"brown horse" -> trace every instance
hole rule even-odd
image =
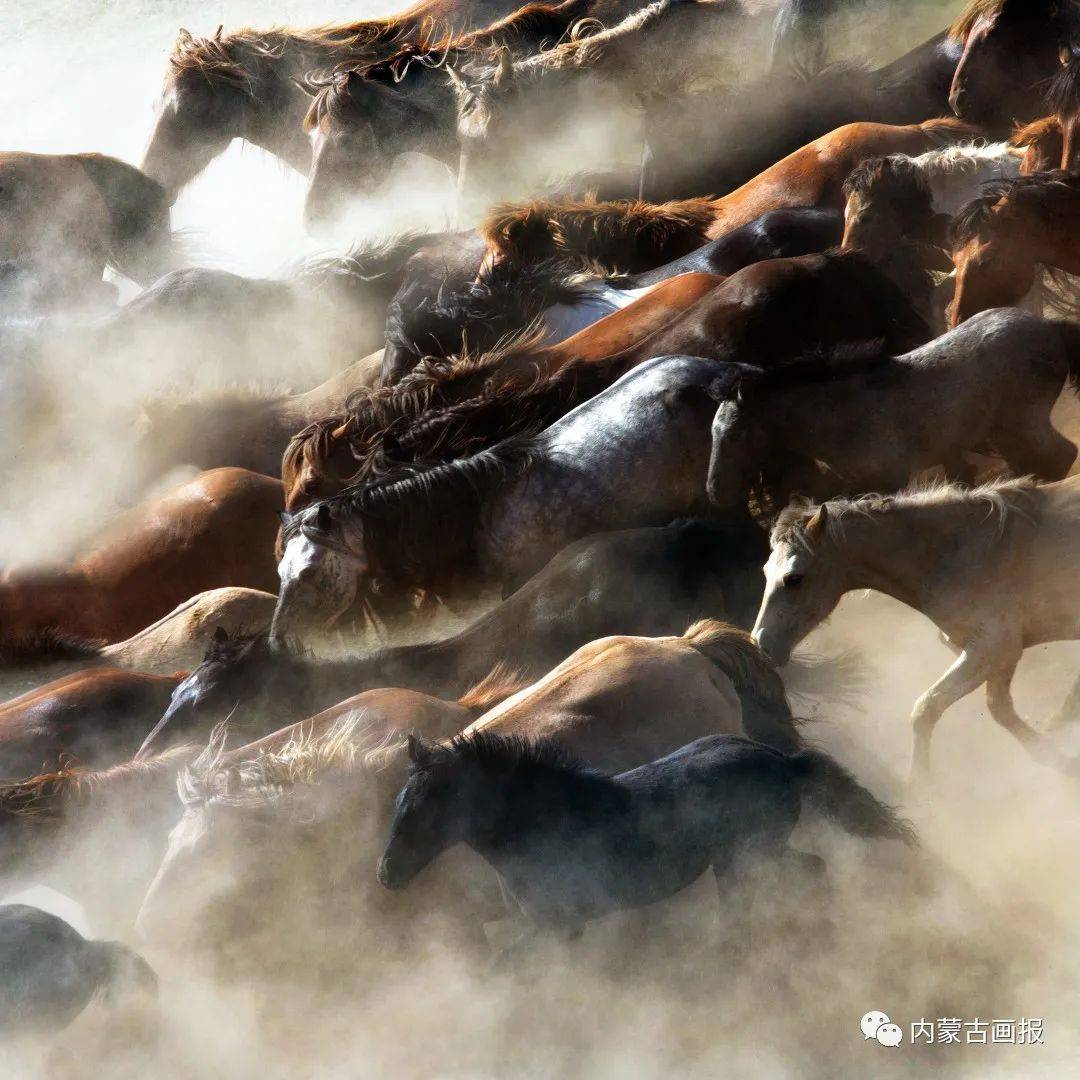
[[[176,685],[186,676],[186,671],[170,675],[150,675],[113,668],[93,668],[74,673],[30,691],[0,705],[0,778],[20,779],[47,769],[57,769],[65,756],[94,767],[131,758],[164,709]]]
[[[1064,157],[1064,142],[1061,124],[1057,116],[1049,116],[1018,127],[1010,138],[1010,144],[1022,153],[1020,174],[1025,176],[1060,168]]]
[[[39,265],[58,291],[57,302],[113,299],[116,291],[101,282],[107,266],[144,286],[175,265],[168,204],[162,187],[139,170],[115,158],[93,153],[58,155],[0,151],[0,259]]]
[[[0,650],[10,659],[29,660],[61,636],[116,643],[146,626],[194,594],[217,586],[236,585],[276,591],[273,545],[283,501],[280,483],[269,477],[233,467],[207,471],[163,497],[139,507],[116,522],[85,552],[64,565],[9,570],[0,575]]]
[[[1080,26],[1075,0],[971,0],[950,29],[952,39],[963,44],[963,52],[954,73],[949,102],[957,116],[989,126],[1004,135],[1015,122],[1026,123],[1045,115],[1043,88],[1059,67],[1059,49],[1069,44]]]
[[[212,37],[197,37],[181,29],[170,56],[157,120],[141,167],[169,190],[171,200],[237,137],[265,149],[301,172],[307,173],[312,155],[301,126],[309,101],[300,85],[310,70],[326,71],[373,62],[411,42],[421,44],[431,36],[440,36],[440,28],[462,31],[491,22],[515,10],[513,0],[422,0],[405,11],[389,18],[303,29],[276,27],[263,30],[244,28],[223,35],[221,26]]]
[[[970,203],[954,220],[951,232],[952,258],[957,270],[954,301],[949,314],[950,326],[956,326],[978,312],[989,308],[1017,305],[1035,283],[1039,265],[1071,274],[1080,274],[1077,240],[1080,236],[1080,176],[1059,170],[987,184],[984,195]]]
[[[671,322],[725,279],[715,275],[696,273],[681,275],[664,282],[633,303],[555,345],[540,348],[531,337],[477,358],[449,359],[423,363],[395,384],[351,395],[347,410],[316,420],[293,437],[282,459],[281,473],[286,492],[286,507],[291,513],[360,479],[374,441],[438,405],[465,400],[497,386],[512,384],[521,387],[558,372],[572,361],[587,362],[616,354]]]
[[[507,257],[518,261],[536,261],[558,255],[572,255],[631,273],[651,268],[725,235],[772,210],[797,207],[844,208],[843,183],[850,172],[864,159],[895,153],[917,155],[936,148],[980,137],[981,129],[951,118],[901,126],[866,123],[848,124],[799,149],[725,197],[683,200],[664,204],[621,202],[599,203],[590,201],[558,203],[542,200],[500,207],[481,226],[492,263]]]

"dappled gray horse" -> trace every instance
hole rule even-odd
[[[985,683],[990,715],[1030,751],[1043,757],[1042,736],[1019,717],[1011,696],[1011,681],[1024,648],[1047,642],[1080,639],[1080,477],[1041,487],[1028,479],[1004,481],[972,489],[946,485],[898,494],[790,507],[781,514],[771,536],[772,552],[766,567],[766,590],[753,638],[776,663],[785,663],[794,647],[833,611],[843,594],[869,587],[895,598],[932,619],[959,654],[945,674],[920,697],[914,706],[914,773],[927,774],[932,729],[948,707]]]

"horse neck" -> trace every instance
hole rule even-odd
[[[845,591],[869,588],[883,593],[923,613],[930,613],[941,590],[940,583],[950,577],[949,564],[958,560],[965,561],[964,545],[958,545],[955,539],[973,526],[987,528],[987,504],[980,502],[946,502],[926,504],[892,504],[864,515],[853,513],[843,521],[839,536],[833,540],[843,564]]]

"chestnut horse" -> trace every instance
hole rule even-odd
[[[137,169],[117,159],[99,154],[46,154],[0,151],[0,260],[38,265],[61,294],[56,301],[115,300],[115,289],[102,283],[102,275],[107,266],[144,286],[176,265],[168,205],[163,187]]]
[[[301,126],[309,100],[300,85],[308,72],[373,62],[411,42],[421,43],[444,27],[458,32],[499,19],[515,9],[514,0],[421,0],[405,11],[388,18],[302,29],[277,27],[262,30],[243,28],[223,35],[221,26],[212,37],[197,37],[182,28],[172,49],[156,122],[141,167],[164,185],[174,202],[176,195],[237,137],[259,146],[305,174],[310,166],[311,152]]]
[[[71,674],[30,691],[0,705],[0,778],[15,780],[60,767],[63,758],[72,757],[89,766],[104,766],[131,758],[159,717],[186,671],[170,675],[150,675],[113,668],[92,668]]]
[[[949,30],[953,40],[963,44],[963,52],[954,73],[949,100],[954,112],[962,118],[991,127],[1003,136],[1014,122],[1026,123],[1045,115],[1043,92],[1046,83],[1058,70],[1060,48],[1069,44],[1080,28],[1077,5],[1071,0],[971,0]]]
[[[28,661],[62,636],[111,643],[127,638],[196,593],[219,586],[236,585],[276,592],[273,545],[283,501],[280,483],[270,477],[235,468],[222,468],[201,474],[165,496],[141,506],[114,523],[88,550],[64,565],[8,570],[0,576],[0,655]]]
[[[954,118],[900,126],[871,123],[847,124],[797,150],[726,196],[685,200],[662,204],[590,201],[558,203],[542,200],[499,207],[483,224],[482,233],[489,246],[489,260],[535,261],[553,256],[571,254],[631,272],[645,270],[723,236],[773,210],[796,207],[844,207],[843,183],[850,172],[864,159],[895,153],[914,155],[979,137],[982,129]],[[646,250],[642,234],[656,236],[655,244]]]
[[[1080,275],[1077,241],[1080,236],[1080,175],[1056,171],[986,184],[984,195],[972,202],[954,219],[951,232],[952,258],[957,270],[954,300],[949,313],[950,326],[954,327],[981,310],[1018,304],[1035,282],[1039,266]]]

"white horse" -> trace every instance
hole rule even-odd
[[[1080,477],[1042,486],[1027,479],[999,482],[971,489],[946,484],[898,494],[793,506],[781,513],[771,536],[772,553],[766,565],[766,589],[752,637],[775,662],[784,664],[795,645],[827,617],[847,591],[871,588],[889,595],[931,618],[959,655],[949,669],[916,702],[912,716],[915,736],[913,771],[920,776],[929,771],[929,749],[933,728],[947,708],[985,683],[990,715],[1036,756],[1044,757],[1042,736],[1019,717],[1011,696],[1011,681],[1024,648],[1051,641],[1080,639]]]

